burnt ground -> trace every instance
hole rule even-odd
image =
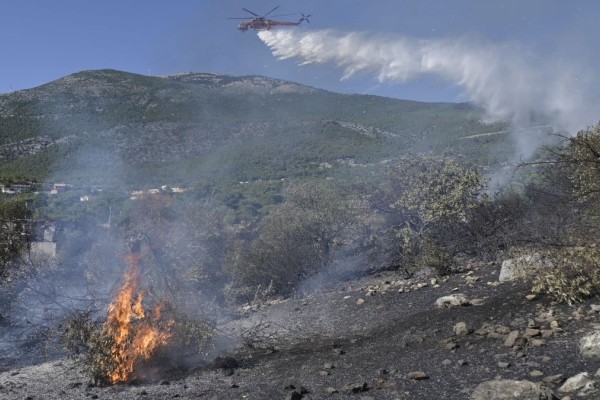
[[[527,301],[528,287],[522,283],[496,283],[500,266],[489,264],[471,272],[456,274],[435,284],[428,279],[419,282],[405,280],[391,272],[341,284],[330,290],[305,297],[240,310],[240,318],[219,327],[219,336],[234,337],[244,332],[242,344],[222,354],[235,360],[223,359],[208,366],[192,365],[184,369],[165,367],[154,371],[154,380],[110,387],[92,387],[67,358],[10,370],[0,374],[0,399],[169,399],[173,398],[214,399],[467,399],[476,385],[486,380],[502,378],[540,382],[553,375],[562,374],[565,379],[581,372],[593,374],[600,368],[600,362],[582,358],[578,350],[579,337],[600,327],[600,314],[590,310],[591,302],[573,307],[557,305],[544,295]],[[460,292],[477,305],[439,309],[435,304],[438,297]],[[508,331],[520,330],[520,337],[512,347],[505,346]],[[469,332],[453,332],[458,322],[465,322]],[[411,372],[422,371],[426,379],[411,379]],[[561,378],[545,384],[557,391]],[[527,327],[539,330],[527,336]]]

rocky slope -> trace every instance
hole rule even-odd
[[[220,337],[243,338],[237,346],[225,348],[212,364],[175,368],[166,361],[152,372],[150,380],[109,387],[94,387],[65,359],[5,371],[0,376],[0,398],[5,399],[168,399],[172,398],[249,399],[501,399],[599,398],[599,350],[600,306],[591,302],[572,307],[556,304],[546,297],[530,295],[522,282],[498,282],[499,265],[485,264],[446,278],[426,278],[407,280],[392,272],[340,284],[302,298],[264,304],[249,305],[237,311],[238,317],[219,326]]]

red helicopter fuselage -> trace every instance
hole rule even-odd
[[[250,28],[258,31],[269,30],[275,26],[296,26],[302,24],[300,23],[307,19],[303,17],[297,22],[279,21],[262,18],[256,18],[246,22],[243,22],[238,25],[238,29],[241,31],[246,31]]]

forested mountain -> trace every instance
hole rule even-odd
[[[160,184],[193,184],[214,178],[233,182],[302,177],[329,174],[342,165],[374,163],[410,151],[455,152],[489,163],[501,162],[506,154],[500,150],[492,160],[486,151],[499,137],[486,137],[460,142],[460,137],[502,129],[481,123],[481,111],[468,104],[426,103],[362,95],[338,94],[289,82],[257,76],[236,77],[203,73],[191,73],[162,77],[151,77],[111,70],[99,70],[76,73],[41,86],[0,96],[0,177],[45,180],[64,180],[97,184],[110,184],[115,181],[135,187]]]

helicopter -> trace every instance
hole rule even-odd
[[[310,22],[308,18],[312,15],[307,15],[301,14],[302,16],[298,22],[282,21],[278,21],[266,18],[281,6],[277,6],[265,14],[261,16],[258,14],[245,8],[241,8],[245,11],[254,16],[251,17],[227,18],[230,19],[242,19],[250,21],[241,22],[237,27],[240,31],[244,32],[251,28],[257,31],[269,30],[275,26],[295,26],[300,25],[303,21]],[[284,15],[276,15],[272,17],[292,15],[293,14],[286,14]]]

